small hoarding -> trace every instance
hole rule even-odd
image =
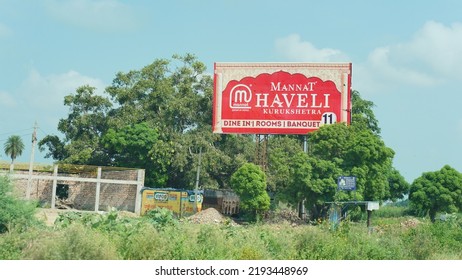
[[[338,190],[347,191],[352,191],[356,190],[356,177],[352,176],[342,176],[338,177]]]
[[[321,125],[339,122],[350,123],[351,103],[351,63],[214,63],[213,133],[244,134],[305,134],[317,130]]]
[[[141,208],[141,215],[143,215],[148,211],[152,209],[159,208],[165,208],[170,210],[178,216],[181,216],[194,214],[195,210],[198,212],[202,210],[203,191],[198,191],[197,196],[197,201],[195,201],[196,194],[191,190],[162,189],[148,188],[143,188],[141,192],[142,192]],[[196,210],[194,207],[194,203],[196,203]]]

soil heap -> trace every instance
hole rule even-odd
[[[219,212],[219,211],[214,208],[207,208],[185,219],[189,221],[196,224],[234,224],[236,223],[229,218],[230,217],[225,216]]]

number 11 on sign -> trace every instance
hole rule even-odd
[[[337,118],[335,113],[331,112],[327,112],[322,114],[321,123],[324,124],[332,124],[337,122]]]

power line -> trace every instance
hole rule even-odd
[[[0,133],[0,136],[4,135],[13,134],[20,132],[26,131],[29,130],[33,130],[33,128],[26,128],[28,129],[24,129],[10,132],[6,133]]]

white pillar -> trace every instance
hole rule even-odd
[[[97,172],[97,181],[96,185],[95,206],[95,212],[98,211],[99,211],[100,194],[101,182],[101,167],[98,167]]]
[[[56,201],[56,197],[57,183],[58,165],[54,165],[53,178],[52,196],[51,207],[51,209],[55,209]]]
[[[135,213],[139,215],[140,215],[141,211],[141,190],[143,187],[144,186],[145,170],[141,169],[138,170],[137,183],[138,181],[137,186],[135,200]]]

